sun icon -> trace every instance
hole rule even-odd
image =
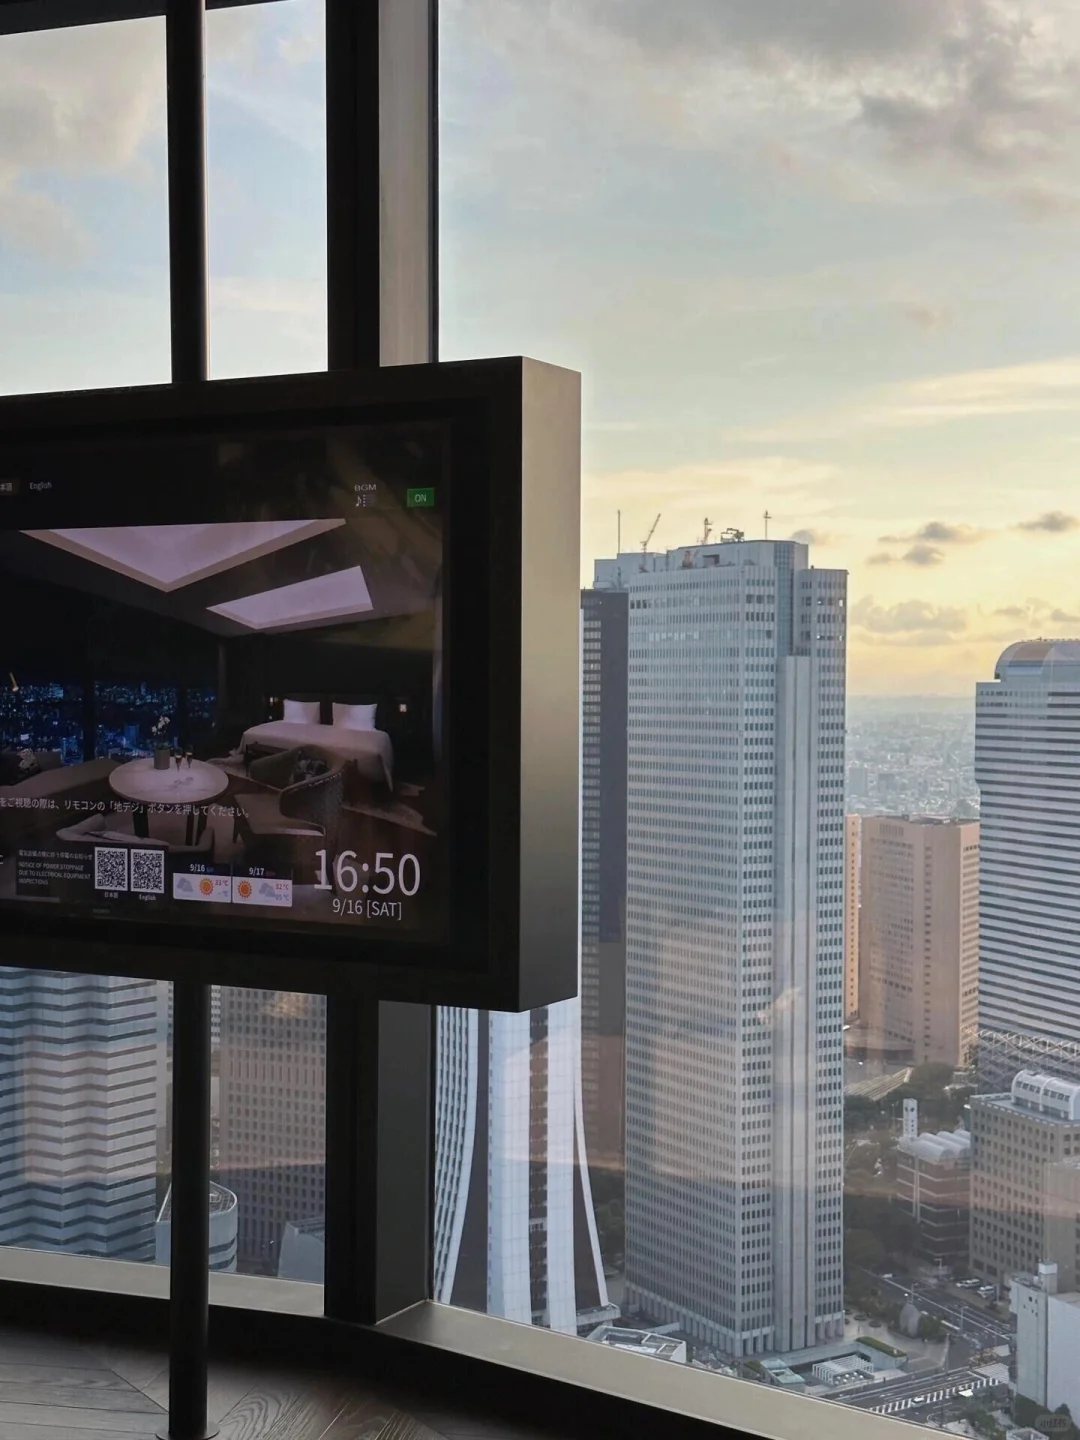
[[[203,878],[200,882],[199,887],[200,893],[205,896],[212,896],[214,887],[212,880],[208,878]]]
[[[253,888],[251,884],[248,880],[242,880],[237,887],[239,896],[243,899],[247,899],[251,897],[253,893]]]

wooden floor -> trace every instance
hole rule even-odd
[[[149,1440],[166,1422],[168,1379],[165,1357],[156,1350],[0,1328],[0,1440]],[[280,1368],[223,1364],[212,1367],[209,1390],[209,1417],[220,1425],[221,1440],[560,1440],[553,1432],[518,1428],[467,1414],[434,1412],[424,1402],[378,1393],[366,1381],[283,1373]]]

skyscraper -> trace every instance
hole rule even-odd
[[[999,657],[993,681],[978,684],[976,698],[975,769],[981,799],[980,1073],[988,1088],[1005,1088],[1016,1070],[1026,1065],[1080,1080],[1080,890],[1075,883],[1080,861],[1080,641],[1034,641],[1012,645]]]
[[[157,1193],[158,1092],[163,1074],[164,1030],[157,983],[143,980],[9,968],[0,971],[0,1128],[5,1139],[0,1150],[0,1244],[133,1260],[153,1260]]]
[[[656,567],[629,566],[629,691],[627,931],[627,1300],[651,1320],[671,1322],[734,1355],[793,1350],[842,1333],[842,1031],[844,1004],[844,786],[846,573],[811,568],[805,544],[745,540],[736,532],[723,542],[673,551]]]
[[[612,579],[609,587],[582,591],[582,654],[581,951],[581,1057],[585,1142],[590,1164],[621,1176],[625,1162],[625,1075],[627,712],[628,591]]]
[[[968,1062],[977,1038],[979,937],[979,823],[928,818],[872,817],[862,820],[859,1008],[862,1040],[868,1052],[920,1064],[935,1062],[957,1067]]]
[[[858,1015],[860,1006],[859,983],[861,824],[861,816],[849,813],[845,818],[844,981],[844,1000],[845,1018],[850,1019]]]
[[[585,1152],[581,1097],[578,1000],[571,1000],[520,1015],[441,1008],[438,1024],[434,1295],[437,1300],[571,1333],[611,1316],[596,1232]]]
[[[325,1214],[325,996],[223,987],[221,993],[219,1163],[222,1182],[237,1198],[237,1261],[242,1273],[276,1274],[284,1225]]]

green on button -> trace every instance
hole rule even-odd
[[[408,488],[407,493],[407,508],[433,508],[435,504],[435,491],[433,487],[424,488]]]

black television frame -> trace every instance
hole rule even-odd
[[[449,593],[444,618],[446,756],[448,803],[445,847],[451,865],[449,938],[444,945],[369,936],[355,929],[342,936],[281,934],[22,913],[0,912],[0,949],[4,964],[221,984],[505,1010],[526,1010],[576,995],[578,949],[580,382],[578,374],[523,357],[0,399],[0,452],[6,445],[131,435],[192,434],[244,427],[449,419],[473,451],[468,485],[458,473],[444,541]]]

